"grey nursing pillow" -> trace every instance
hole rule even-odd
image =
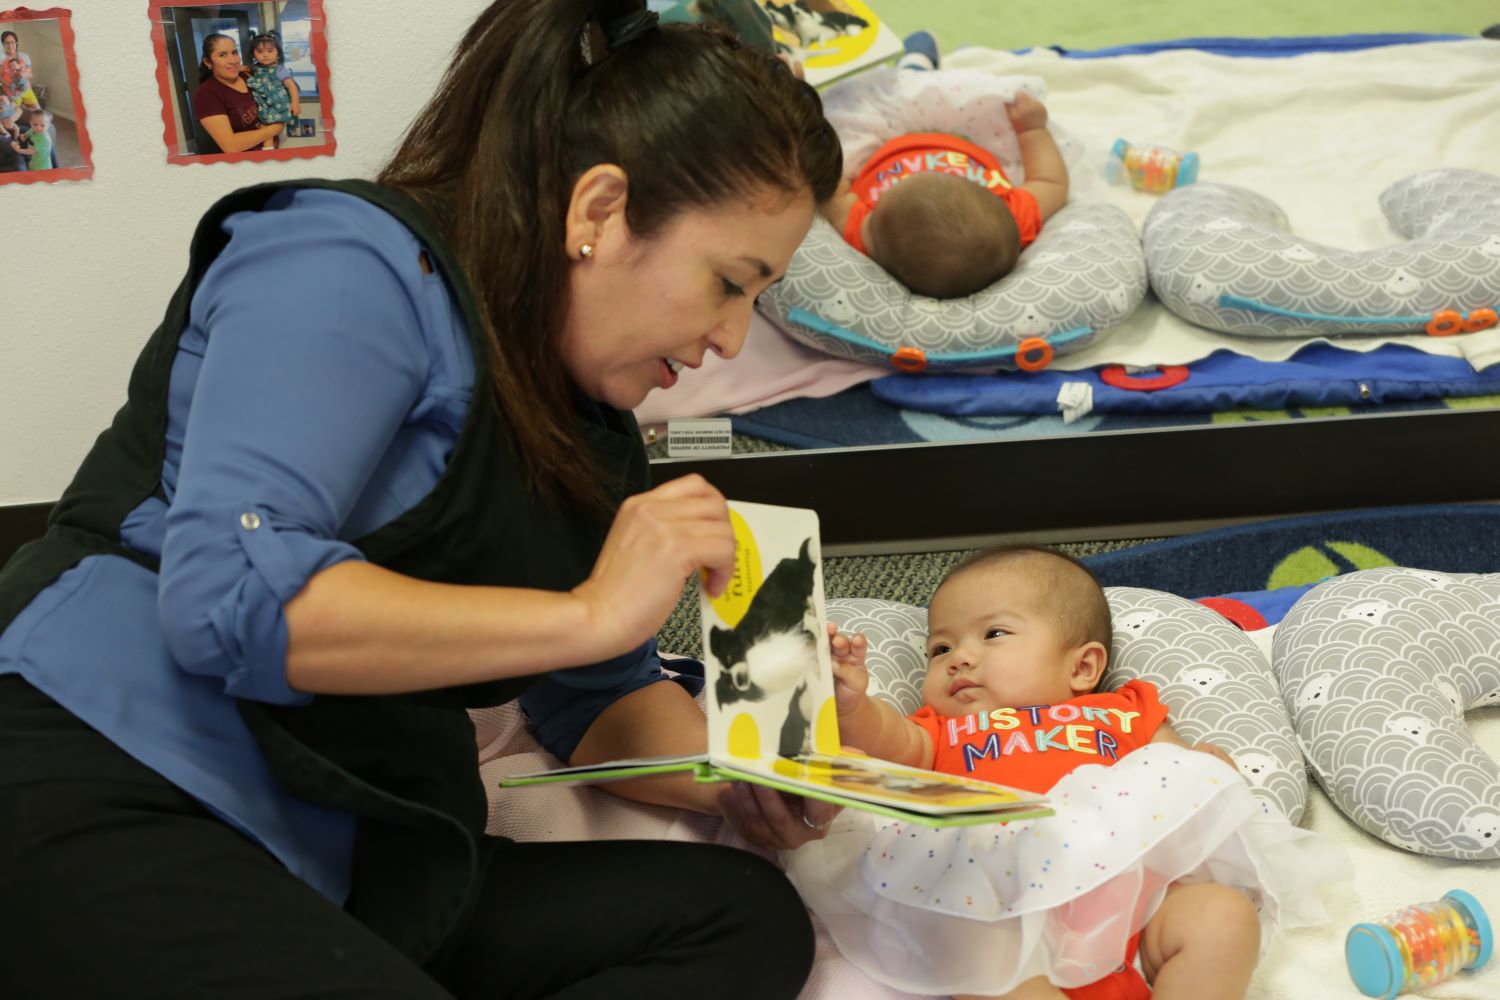
[[[1425,331],[1442,336],[1494,327],[1500,307],[1500,177],[1472,170],[1443,169],[1423,172],[1398,181],[1380,195],[1379,206],[1403,242],[1359,252],[1320,244],[1294,235],[1281,208],[1265,195],[1228,184],[1200,183],[1168,192],[1147,216],[1141,234],[1152,289],[1168,308],[1189,322],[1222,332],[1257,337],[1308,337]]]

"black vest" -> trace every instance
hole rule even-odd
[[[463,272],[430,216],[409,196],[367,182],[308,180],[252,186],[227,195],[206,212],[192,239],[189,270],[131,373],[127,401],[97,441],[52,513],[46,535],[19,550],[0,572],[0,631],[58,575],[89,555],[115,554],[156,570],[154,561],[121,545],[119,527],[125,516],[160,489],[171,369],[198,281],[229,240],[221,225],[234,212],[261,209],[274,192],[286,188],[327,188],[364,198],[399,219],[424,245],[462,310],[476,362],[475,399],[450,459],[434,491],[401,517],[354,543],[371,562],[414,577],[441,582],[566,590],[587,578],[609,525],[580,509],[541,502],[528,491],[517,454],[488,388],[484,328]],[[508,702],[535,681],[518,678],[462,688],[384,697],[319,696],[303,707],[286,707],[242,700],[239,707],[280,783],[294,796],[360,817],[348,910],[420,964],[435,955],[468,911],[485,862],[487,802],[478,775],[475,736],[464,708]],[[579,415],[596,466],[619,500],[646,485],[649,466],[632,416],[602,407],[602,418]]]

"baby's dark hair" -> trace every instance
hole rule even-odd
[[[1014,545],[983,550],[964,559],[947,572],[934,594],[959,575],[978,568],[1013,568],[1025,574],[1041,593],[1041,606],[1047,614],[1057,616],[1065,646],[1074,647],[1091,641],[1101,643],[1107,651],[1111,649],[1112,627],[1110,608],[1101,586],[1090,570],[1076,559],[1064,553],[1038,546]]]
[[[870,257],[912,292],[940,299],[962,297],[983,290],[1013,269],[1021,249],[1017,223],[1005,202],[980,185],[955,175],[930,172],[912,175],[884,192],[869,217],[868,246]]]
[[[277,54],[277,64],[285,63],[284,51],[278,34],[272,30],[255,35],[252,39],[250,45],[250,51],[252,55],[258,46],[268,43],[275,47]]]

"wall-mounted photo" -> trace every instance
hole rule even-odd
[[[19,8],[0,11],[0,184],[86,179],[92,177],[91,145],[86,128],[84,107],[78,84],[70,10],[59,8],[36,10]]]
[[[335,147],[332,92],[329,83],[323,0],[271,0],[267,2],[208,4],[179,0],[150,0],[150,17],[168,158],[172,163],[199,163],[229,160],[290,159],[333,154]]]

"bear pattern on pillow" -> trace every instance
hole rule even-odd
[[[1467,860],[1500,860],[1500,767],[1476,745],[1463,720],[1466,710],[1500,703],[1500,575],[1455,574],[1386,567],[1336,577],[1307,592],[1289,611],[1274,635],[1274,667],[1300,743],[1317,778],[1338,807],[1359,826],[1391,844],[1421,854]]]

